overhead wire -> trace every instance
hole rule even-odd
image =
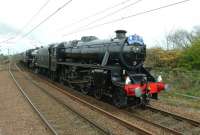
[[[5,43],[15,38],[16,37],[11,37],[7,39],[0,42],[0,44]]]
[[[70,3],[73,1],[71,0],[68,1],[63,4],[63,5],[58,8],[56,9],[58,10],[56,10],[44,19],[38,24],[29,31],[22,36],[21,39],[25,38],[27,36],[31,33],[41,25],[51,18],[53,16],[62,9]],[[37,46],[35,45],[34,45],[35,47]]]
[[[92,29],[105,25],[117,22],[128,19],[134,17],[138,16],[152,12],[156,11],[170,7],[185,3],[189,1],[192,1],[190,0],[183,0],[181,1],[172,3],[159,7],[144,11],[140,12],[127,16],[111,20],[112,21],[109,21],[99,24],[89,27],[74,31],[71,32],[66,34],[63,34],[63,36],[66,36],[77,33],[91,29]]]
[[[31,33],[41,25],[48,20],[58,12],[70,3],[73,1],[71,0],[70,0],[66,2],[60,7],[48,16],[38,24],[25,34],[21,37],[23,38],[27,36]]]
[[[64,26],[58,29],[57,31],[62,30],[75,25],[89,19],[95,17],[108,11],[119,6],[124,5],[124,4],[129,2],[130,1],[132,0],[126,0],[124,1],[123,1],[112,6],[106,8],[100,11],[94,13],[88,16],[82,18],[78,20],[73,22],[70,24]]]
[[[19,29],[15,36],[9,38],[5,40],[0,42],[0,44],[3,43],[7,42],[14,39],[18,36],[19,36],[20,32],[21,34],[25,28],[37,17],[44,8],[48,5],[51,0],[47,0],[39,9],[27,22],[20,30]]]
[[[30,19],[26,24],[22,27],[21,32],[35,19],[40,13],[48,4],[51,0],[47,0],[39,9]]]
[[[107,18],[116,14],[119,12],[120,12],[128,8],[137,4],[143,0],[137,0],[132,3],[128,5],[126,5],[118,9],[103,16],[94,20],[83,26],[76,29],[75,31],[81,29],[82,29],[91,25],[106,18]]]

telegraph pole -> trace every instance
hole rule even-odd
[[[10,48],[7,49],[8,57],[8,62],[10,63],[11,60],[10,55]]]

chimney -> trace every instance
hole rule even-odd
[[[118,39],[122,39],[126,38],[126,31],[124,30],[118,30],[114,31],[116,32],[116,38]]]

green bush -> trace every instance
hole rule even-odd
[[[154,68],[157,67],[162,67],[175,68],[177,67],[177,63],[180,58],[182,51],[180,50],[165,50],[161,48],[152,48],[147,50],[147,55],[145,63],[146,65]]]
[[[159,67],[162,68],[184,68],[190,70],[194,69],[199,70],[200,70],[200,36],[193,38],[190,44],[187,48],[181,49],[177,49],[165,50],[162,48],[153,48],[147,49],[147,55],[145,63],[145,65],[149,66],[153,68]]]
[[[178,63],[179,68],[180,67],[183,67],[187,69],[198,69],[199,71],[200,67],[200,40],[196,39],[196,40],[192,42],[191,46],[184,51],[182,52],[181,57]]]

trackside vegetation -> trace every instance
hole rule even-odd
[[[162,45],[162,47],[154,47],[147,50],[147,55],[145,65],[151,67],[152,71],[155,75],[161,75],[164,81],[168,83],[172,86],[172,91],[168,93],[163,93],[160,99],[167,100],[171,104],[184,104],[191,107],[200,108],[199,101],[200,103],[200,27],[196,27],[190,32],[183,30],[177,30],[173,32],[166,36],[166,44]],[[197,98],[192,98],[192,96],[199,97]]]

